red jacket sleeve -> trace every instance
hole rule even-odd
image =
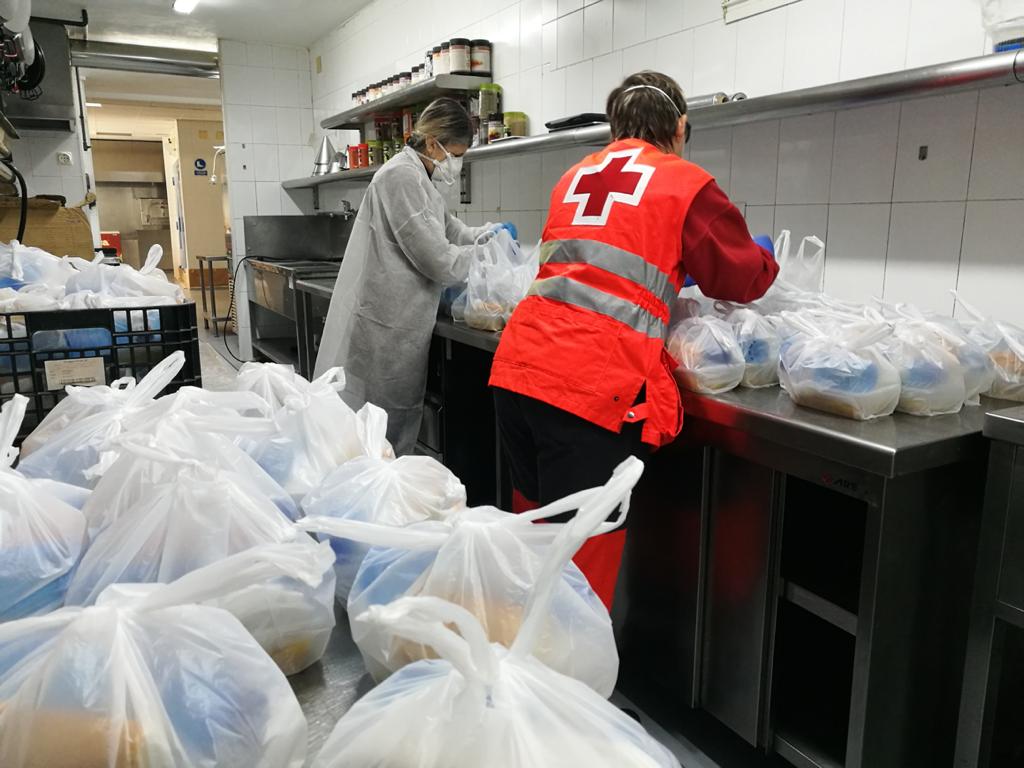
[[[744,218],[717,184],[712,180],[696,196],[684,222],[682,241],[683,268],[695,281],[704,295],[710,298],[745,303],[758,299],[766,292],[777,276],[779,267],[770,253],[753,242]]]

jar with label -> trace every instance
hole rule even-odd
[[[489,84],[484,84],[480,86],[480,98],[479,113],[482,122],[486,122],[490,115],[501,112],[501,85],[491,83]]]
[[[502,114],[499,113],[491,115],[487,123],[487,142],[491,143],[505,137],[505,127]]]
[[[359,154],[358,145],[348,145],[347,151],[348,159],[348,169],[355,169],[359,167]]]
[[[408,139],[413,132],[414,124],[413,110],[410,108],[404,108],[402,112],[402,119],[401,134],[403,141]]]
[[[411,72],[408,71],[399,73],[399,84],[400,88],[408,88],[411,84]]]
[[[522,112],[504,112],[504,123],[508,136],[517,136],[524,137],[528,135],[528,119],[526,114]]]
[[[358,168],[364,168],[369,166],[368,155],[368,146],[366,143],[357,144],[358,158]]]
[[[483,39],[471,40],[471,71],[473,75],[488,76],[492,75],[492,45],[490,41]]]
[[[450,74],[471,74],[471,41],[467,38],[453,38],[450,42]]]
[[[382,155],[383,163],[387,163],[393,156],[393,146],[390,141],[382,142]]]
[[[435,46],[432,51],[432,64],[431,77],[436,77],[440,74],[442,74],[441,69],[441,46]]]
[[[424,79],[428,79],[432,77],[433,69],[433,52],[431,48],[425,54],[423,66],[423,71]]]
[[[384,161],[383,152],[383,146],[381,140],[370,140],[366,142],[368,153],[368,166],[377,166],[382,165]]]
[[[450,74],[451,70],[451,46],[450,42],[443,42],[441,46],[440,69],[438,74]]]

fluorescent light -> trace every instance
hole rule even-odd
[[[103,104],[98,102],[86,102],[85,106],[89,108],[100,108],[104,105]]]
[[[173,6],[173,10],[179,13],[190,14],[198,4],[199,0],[174,0]]]

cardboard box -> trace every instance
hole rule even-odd
[[[77,208],[64,208],[54,201],[38,198],[30,198],[24,244],[37,247],[57,256],[76,256],[89,260],[94,257],[92,229],[84,212]],[[0,198],[0,241],[8,242],[16,237],[18,228],[21,202],[19,198]]]

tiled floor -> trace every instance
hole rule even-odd
[[[235,371],[243,363],[232,355],[238,355],[237,346],[237,338],[230,330],[230,323],[225,337],[223,324],[218,324],[219,335],[215,336],[213,328],[207,329],[203,327],[203,314],[201,297],[197,288],[190,293],[197,304],[197,318],[199,322],[200,350],[201,367],[204,387],[213,390],[229,390],[234,388]],[[230,302],[230,297],[226,289],[218,289],[216,298],[218,314],[226,315]]]

